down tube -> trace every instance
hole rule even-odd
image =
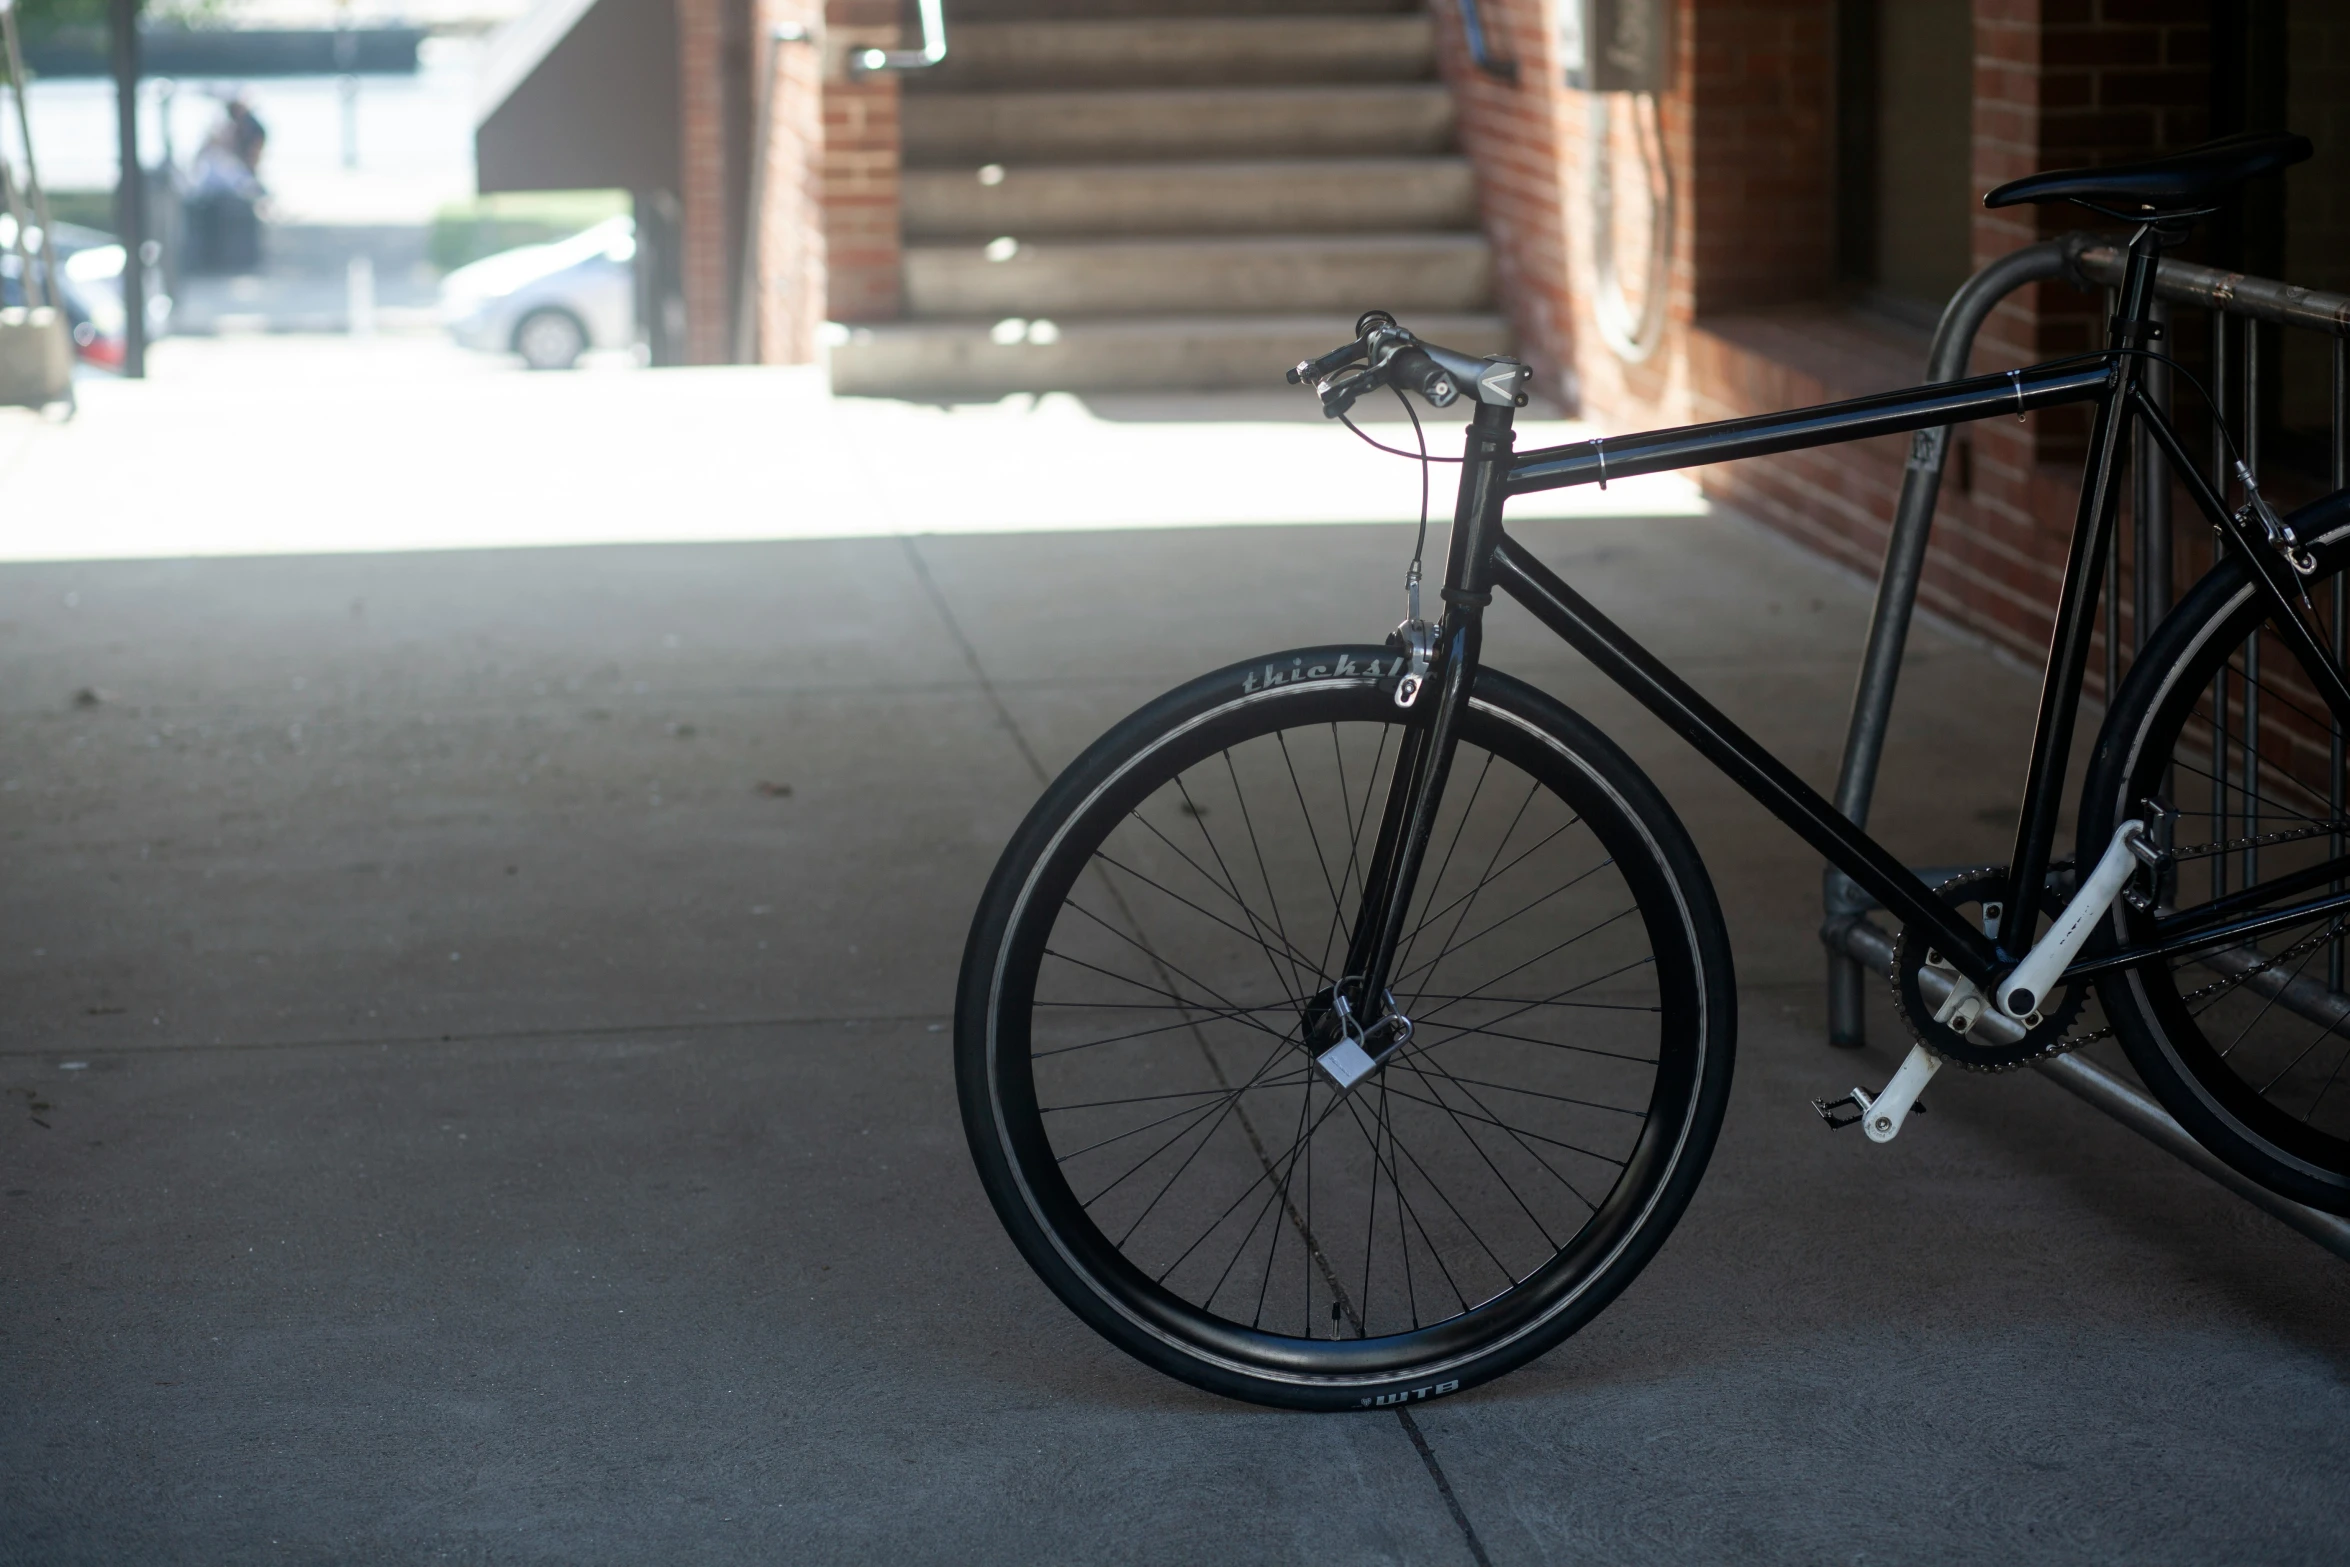
[[[1492,554],[1497,584],[1685,739],[1720,770],[1903,921],[1932,935],[1934,946],[1977,984],[1987,983],[1997,971],[1997,958],[1988,940],[1900,862],[1574,590],[1505,534]]]

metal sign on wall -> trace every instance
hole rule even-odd
[[[1668,0],[1562,0],[1559,9],[1560,54],[1568,86],[1592,92],[1660,92],[1665,87],[1667,72]]]

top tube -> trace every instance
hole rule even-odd
[[[2092,361],[2034,367],[1756,416],[1575,443],[1527,452],[1512,462],[1504,485],[1512,495],[1629,477],[1911,431],[2095,399],[2111,388],[2117,359],[2103,355]]]

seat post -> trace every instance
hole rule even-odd
[[[2161,331],[2153,312],[2157,271],[2164,245],[2161,222],[2151,221],[2142,224],[2129,243],[2127,265],[2118,297],[2116,315],[2108,324],[2107,346],[2111,349],[2148,348]],[[2137,363],[2125,364],[2124,389],[2136,382]]]

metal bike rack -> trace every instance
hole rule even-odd
[[[1913,435],[1858,678],[1834,803],[1855,824],[1866,825],[1951,437],[1947,425]],[[2256,408],[2258,338],[2252,323],[2267,322],[2319,331],[2333,339],[2331,479],[2333,489],[2350,488],[2350,298],[2166,259],[2157,271],[2158,319],[2175,303],[2212,311],[2217,394],[2224,398],[2229,318],[2245,320],[2246,407]],[[2075,234],[2020,250],[1981,269],[1953,295],[1940,320],[1928,355],[1927,383],[1963,377],[1979,329],[2006,296],[2028,284],[2061,279],[2085,288],[2119,284],[2125,259],[2122,250],[2097,235]],[[2145,1093],[2075,1053],[2036,1063],[2036,1070],[2331,1250],[2350,1259],[2350,1220],[2301,1205],[2250,1180],[2213,1155]],[[1827,950],[1830,1043],[1847,1049],[1865,1045],[1863,987],[1866,975],[1889,970],[1893,938],[1869,917],[1873,902],[1832,865],[1825,873],[1823,943]],[[2139,429],[2133,454],[2133,525],[2136,637],[2141,643],[2172,604],[2170,475],[2148,432]],[[2320,1022],[2336,1021],[2350,1005],[2338,989],[2313,986],[2311,997],[2279,997],[2283,1004]],[[2119,668],[2118,549],[2109,563],[2106,609],[2108,700]],[[2157,364],[2145,377],[2149,393],[2168,409],[2169,372]],[[2248,456],[2257,471],[2257,435]]]

